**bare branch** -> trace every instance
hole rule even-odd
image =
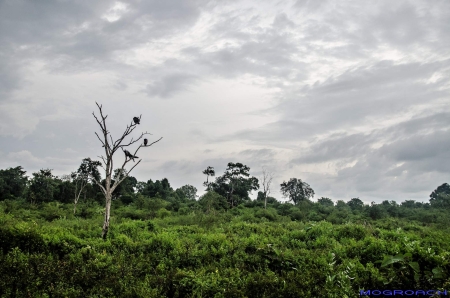
[[[103,162],[105,165],[106,167],[107,163],[104,158],[103,156],[96,156],[100,158],[101,158]],[[103,166],[102,165],[102,167],[103,167]]]
[[[135,143],[136,143],[141,140],[144,135],[151,135],[150,133],[146,132],[145,133],[141,133],[141,135],[135,140],[134,141],[132,137],[131,141],[128,144],[122,145],[117,146],[117,150],[119,148],[127,147]]]
[[[99,121],[94,112],[92,113],[97,122],[100,126],[102,128],[103,128],[102,123]]]
[[[95,133],[99,140],[102,144],[103,146],[101,147],[105,147],[105,143],[102,141],[96,131]]]
[[[106,194],[106,190],[103,185],[96,180],[95,177],[92,176],[92,180],[99,186],[102,191],[105,196]]]
[[[148,146],[143,146],[145,147],[149,147],[154,144],[160,141],[163,137],[162,137],[156,141],[152,142],[153,143],[146,145]]]

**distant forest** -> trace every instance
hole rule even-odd
[[[199,210],[210,213],[225,212],[239,206],[258,209],[252,216],[270,220],[277,216],[286,216],[296,221],[319,221],[324,220],[338,224],[356,220],[375,220],[389,217],[413,220],[426,224],[431,223],[446,224],[450,223],[448,212],[450,208],[450,186],[446,183],[439,186],[430,194],[429,202],[425,203],[409,200],[399,203],[394,200],[386,200],[379,204],[373,202],[369,205],[358,198],[351,198],[346,202],[341,200],[334,202],[329,198],[321,197],[315,202],[311,201],[314,192],[308,183],[294,177],[280,186],[274,186],[267,183],[267,179],[260,181],[249,174],[250,168],[240,163],[229,163],[224,175],[216,177],[214,182],[207,180],[216,174],[211,166],[203,172],[207,177],[204,184],[207,192],[201,197],[197,197],[197,189],[191,185],[185,185],[174,190],[166,177],[160,180],[137,181],[136,177],[128,176],[113,193],[114,206],[134,206],[127,216],[133,219],[150,219],[156,216],[156,212],[172,212],[184,214]],[[87,157],[82,162],[78,170],[67,175],[54,176],[51,169],[42,169],[28,177],[25,170],[20,166],[0,170],[0,201],[16,201],[24,204],[37,205],[44,203],[57,202],[67,204],[74,204],[74,213],[77,213],[76,204],[80,201],[82,208],[77,212],[80,217],[86,216],[86,207],[95,204],[100,206],[104,205],[104,195],[90,177],[88,171],[97,171],[88,165],[94,163]],[[281,187],[281,193],[289,200],[282,202],[267,194],[274,187]],[[257,199],[252,201],[248,194],[259,189],[265,189],[258,192]],[[61,215],[55,209],[53,214],[44,214],[49,218],[57,218]],[[100,177],[98,171],[92,175]],[[149,212],[142,212],[145,208]]]

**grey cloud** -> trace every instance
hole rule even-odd
[[[369,117],[380,117],[393,116],[415,105],[446,98],[450,94],[445,80],[432,83],[425,82],[438,70],[448,72],[448,61],[425,64],[413,63],[396,65],[388,61],[382,61],[371,67],[362,67],[345,73],[335,78],[331,78],[322,83],[286,91],[287,93],[279,105],[273,108],[273,113],[279,113],[281,120],[266,125],[257,129],[244,130],[224,139],[236,138],[259,142],[269,140],[290,140],[310,137],[317,133],[329,130],[346,129],[365,123]]]
[[[385,129],[384,133],[394,139],[403,138],[406,136],[408,136],[416,134],[421,135],[436,131],[442,129],[450,129],[450,112],[444,111],[438,111],[425,116],[423,112],[417,116],[410,119],[389,127]]]
[[[378,154],[389,157],[395,161],[418,161],[431,158],[438,158],[442,161],[450,158],[450,130],[440,131],[425,135],[413,135],[409,137],[381,147]],[[450,172],[450,168],[445,171]],[[429,171],[433,169],[425,169]]]
[[[403,47],[420,42],[427,38],[430,34],[430,27],[427,25],[432,16],[411,3],[407,2],[403,2],[397,7],[386,3],[379,9],[383,11],[372,18],[369,25],[374,28],[373,34],[384,41],[397,46]]]
[[[18,89],[23,83],[23,79],[18,69],[17,63],[10,61],[6,58],[6,54],[0,52],[0,100],[5,100],[10,93],[11,92]]]
[[[342,92],[354,91],[372,89],[384,88],[406,84],[411,84],[421,80],[429,79],[436,71],[441,70],[449,71],[450,60],[430,63],[416,63],[394,64],[393,61],[381,61],[374,65],[369,67],[362,67],[346,72],[335,78],[331,78],[322,83],[316,88],[318,93],[331,94],[338,94]]]
[[[157,96],[162,98],[166,98],[170,97],[176,93],[185,90],[187,90],[188,86],[195,82],[198,78],[194,75],[190,74],[183,74],[174,74],[168,75],[153,83],[148,84],[145,91],[148,96]]]
[[[212,74],[229,78],[245,74],[250,74],[260,76],[270,80],[277,80],[289,78],[304,78],[302,71],[307,65],[296,60],[293,56],[299,53],[298,45],[293,34],[286,32],[283,28],[295,27],[295,23],[283,13],[277,15],[269,28],[261,28],[258,23],[259,16],[255,15],[249,19],[243,16],[247,11],[235,11],[224,13],[218,18],[217,22],[210,31],[211,40],[225,39],[232,41],[218,49],[205,51],[199,48],[190,47],[185,49],[185,53],[190,55],[193,62],[208,68]]]
[[[297,0],[293,6],[294,8],[307,10],[308,11],[316,11],[320,9],[322,7],[326,5],[328,1],[326,0],[322,1],[306,0]]]
[[[291,28],[296,26],[296,24],[285,14],[287,13],[279,13],[275,18],[273,22],[273,27],[276,28],[283,29],[287,27],[287,28]]]
[[[247,149],[240,152],[238,153],[241,155],[250,156],[256,158],[270,158],[274,156],[275,154],[274,150],[270,149]]]
[[[129,49],[156,39],[163,38],[195,24],[201,12],[201,7],[210,1],[185,1],[173,2],[149,1],[135,1],[127,2],[128,7],[119,20],[111,23],[101,18],[112,6],[111,2],[93,3],[86,1],[72,1],[66,2],[54,1],[44,2],[6,1],[1,4],[0,15],[0,40],[5,47],[14,48],[21,46],[26,46],[31,57],[36,58],[52,58],[46,61],[49,68],[55,71],[68,71],[72,68],[80,69],[80,64],[87,68],[94,69],[100,67],[113,67],[112,55],[115,51]]]
[[[291,162],[299,164],[302,163],[319,163],[327,161],[345,158],[354,159],[360,157],[370,150],[370,146],[372,143],[374,138],[370,135],[360,134],[353,134],[349,135],[345,134],[336,134],[338,135],[333,135],[326,139],[310,146],[309,150],[303,154],[298,158],[292,160]]]

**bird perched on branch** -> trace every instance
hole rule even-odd
[[[136,117],[133,117],[133,120],[135,124],[140,124],[140,118]]]
[[[140,157],[134,156],[127,150],[124,150],[125,156],[133,160],[134,163],[136,161],[133,159],[138,158]]]
[[[148,139],[144,139],[144,146],[147,146],[148,142]]]

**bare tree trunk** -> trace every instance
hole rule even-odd
[[[273,174],[264,167],[262,169],[263,178],[262,176],[262,181],[264,197],[264,207],[266,210],[267,202],[267,198],[271,190],[271,183],[273,178]]]
[[[76,213],[76,207],[79,200],[80,194],[81,196],[81,191],[75,196],[74,205],[74,216]]]
[[[106,198],[105,197],[106,205],[105,203],[106,208],[105,209],[105,215],[104,222],[102,230],[102,237],[105,241],[106,240],[109,229],[110,219],[111,201],[111,194],[109,194],[105,196]]]

